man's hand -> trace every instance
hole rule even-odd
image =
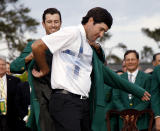
[[[37,78],[38,78],[42,77],[48,74],[49,73],[49,69],[44,70],[46,71],[40,71],[42,70],[38,71],[34,69],[32,71],[32,75]]]
[[[25,58],[25,63],[27,63],[33,59],[34,57],[32,52],[27,56]]]
[[[151,96],[146,90],[144,94],[144,96],[140,99],[143,101],[149,101]]]
[[[155,125],[156,131],[160,131],[160,117],[156,117],[158,118],[155,118]]]

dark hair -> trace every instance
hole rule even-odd
[[[160,55],[160,53],[157,53],[153,55],[153,57],[152,62],[156,60],[157,55]]]
[[[127,55],[131,53],[134,53],[135,54],[137,59],[139,60],[139,55],[137,51],[135,50],[127,50],[124,55],[124,60],[126,56]]]
[[[108,27],[108,28],[112,28],[111,27],[113,20],[111,14],[105,9],[100,7],[96,7],[94,8],[93,8],[87,12],[89,13],[85,14],[87,15],[83,17],[81,22],[84,26],[88,21],[90,17],[91,18],[92,17],[94,21],[95,25],[97,23],[102,23],[102,22],[106,24]]]
[[[53,14],[51,15],[55,14],[59,14],[60,18],[60,22],[62,22],[61,15],[60,11],[55,8],[47,8],[44,12],[42,16],[43,22],[45,22],[46,16],[46,14]]]

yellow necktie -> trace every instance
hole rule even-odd
[[[7,108],[7,100],[6,102],[7,98],[6,100],[6,94],[4,86],[3,80],[4,79],[0,78],[0,84],[1,86],[0,87],[1,95],[0,108],[2,114],[5,115],[7,111],[6,108],[7,110],[6,106]]]

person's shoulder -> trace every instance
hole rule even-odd
[[[125,72],[119,76],[123,77],[127,75],[127,72]]]
[[[6,77],[13,80],[19,81],[21,80],[17,77],[12,75],[6,75]]]
[[[139,73],[141,77],[143,80],[144,81],[150,80],[151,78],[151,74],[147,73],[144,72],[139,70]]]
[[[69,27],[65,27],[59,30],[63,30],[65,32],[71,33],[75,34],[75,33],[79,32],[79,30],[78,26],[67,26]]]
[[[60,29],[59,33],[60,32],[62,32],[65,37],[69,39],[71,38],[73,40],[77,39],[79,36],[80,28],[79,30],[78,26],[67,26],[69,27],[65,27],[61,29]],[[58,33],[58,32],[57,32],[57,33]]]

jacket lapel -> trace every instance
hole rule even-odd
[[[128,80],[128,73],[126,72],[121,75],[122,77],[123,78],[127,80]]]
[[[11,91],[10,92],[11,85],[12,87],[10,80],[11,82],[11,79],[9,75],[6,75],[7,83],[7,96],[8,96]],[[7,97],[7,98],[8,98],[9,97]]]
[[[140,85],[141,85],[141,84],[142,80],[141,82],[143,76],[142,75],[142,74],[139,70],[138,73],[136,77],[135,84]]]

